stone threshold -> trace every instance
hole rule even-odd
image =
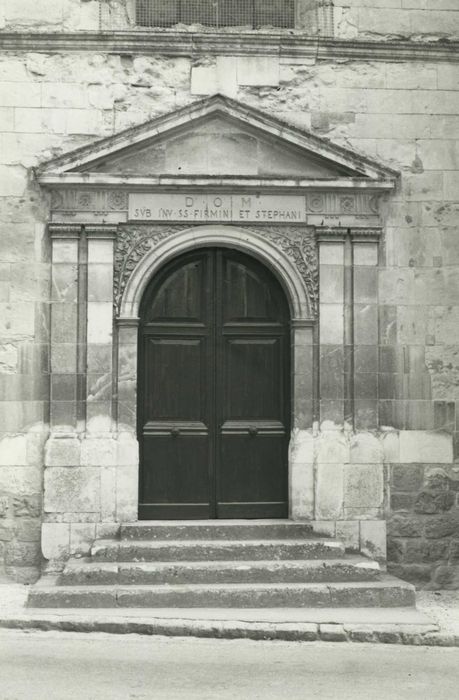
[[[407,60],[459,62],[459,42],[435,40],[424,41],[402,40],[373,40],[322,38],[318,40],[312,36],[251,33],[244,34],[147,31],[134,30],[126,31],[32,32],[0,32],[0,50],[6,51],[65,52],[71,51],[80,52],[90,51],[132,54],[195,57],[198,53],[218,55],[249,56],[253,55],[274,56],[287,59],[311,59],[315,61],[336,59],[397,61]]]
[[[459,647],[459,628],[447,629],[432,620],[435,610],[428,609],[429,614],[413,608],[332,608],[210,609],[199,608],[185,609],[66,609],[47,609],[33,610],[25,607],[29,587],[16,584],[2,584],[0,588],[0,628],[7,629],[92,633],[135,634],[154,636],[318,642],[335,642],[397,644],[423,646]]]
[[[311,642],[339,642],[397,644],[423,646],[440,646],[459,647],[459,635],[441,633],[438,627],[418,612],[418,622],[413,621],[413,610],[397,610],[397,621],[376,621],[373,610],[367,612],[369,620],[365,621],[365,612],[360,609],[357,618],[353,621],[339,609],[316,611],[301,610],[301,616],[296,610],[285,616],[285,609],[278,615],[276,610],[271,610],[269,615],[261,615],[272,619],[249,619],[248,611],[230,610],[225,617],[221,617],[221,611],[203,609],[158,611],[153,616],[150,611],[129,611],[128,615],[107,609],[102,612],[98,610],[86,610],[84,615],[78,610],[67,610],[63,613],[52,610],[42,610],[38,613],[28,614],[4,615],[0,616],[0,628],[29,630],[91,633],[96,632],[119,634],[139,634],[153,636],[294,641]]]

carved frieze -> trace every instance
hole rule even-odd
[[[122,212],[127,212],[128,206],[128,193],[120,189],[109,190],[103,189],[88,189],[68,188],[52,191],[51,200],[51,207],[53,211],[66,212],[89,212],[93,213]]]
[[[316,317],[318,308],[318,260],[316,243],[313,229],[297,226],[264,226],[262,227],[243,227],[244,231],[268,240],[288,256],[296,267],[305,284],[310,304],[311,313]],[[119,227],[115,248],[114,293],[115,312],[119,313],[122,297],[127,283],[134,270],[142,259],[146,255],[163,241],[184,230],[182,225],[128,225]]]

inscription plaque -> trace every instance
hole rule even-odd
[[[129,219],[133,221],[179,221],[217,223],[234,222],[269,223],[306,223],[305,197],[301,196],[288,195],[216,194],[139,194],[129,194]]]

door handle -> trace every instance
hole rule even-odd
[[[255,437],[258,433],[258,428],[255,426],[250,426],[248,429],[249,434],[251,437]]]
[[[175,427],[171,429],[171,435],[173,438],[177,438],[180,434],[180,429],[176,427]]]

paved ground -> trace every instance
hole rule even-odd
[[[9,631],[2,630],[0,634],[0,700],[113,700],[222,700],[238,698],[242,700],[313,700],[413,700],[428,696],[437,700],[450,700],[458,697],[459,679],[459,649],[446,648],[310,643],[301,643],[151,638],[133,635],[120,637],[116,635]]]

